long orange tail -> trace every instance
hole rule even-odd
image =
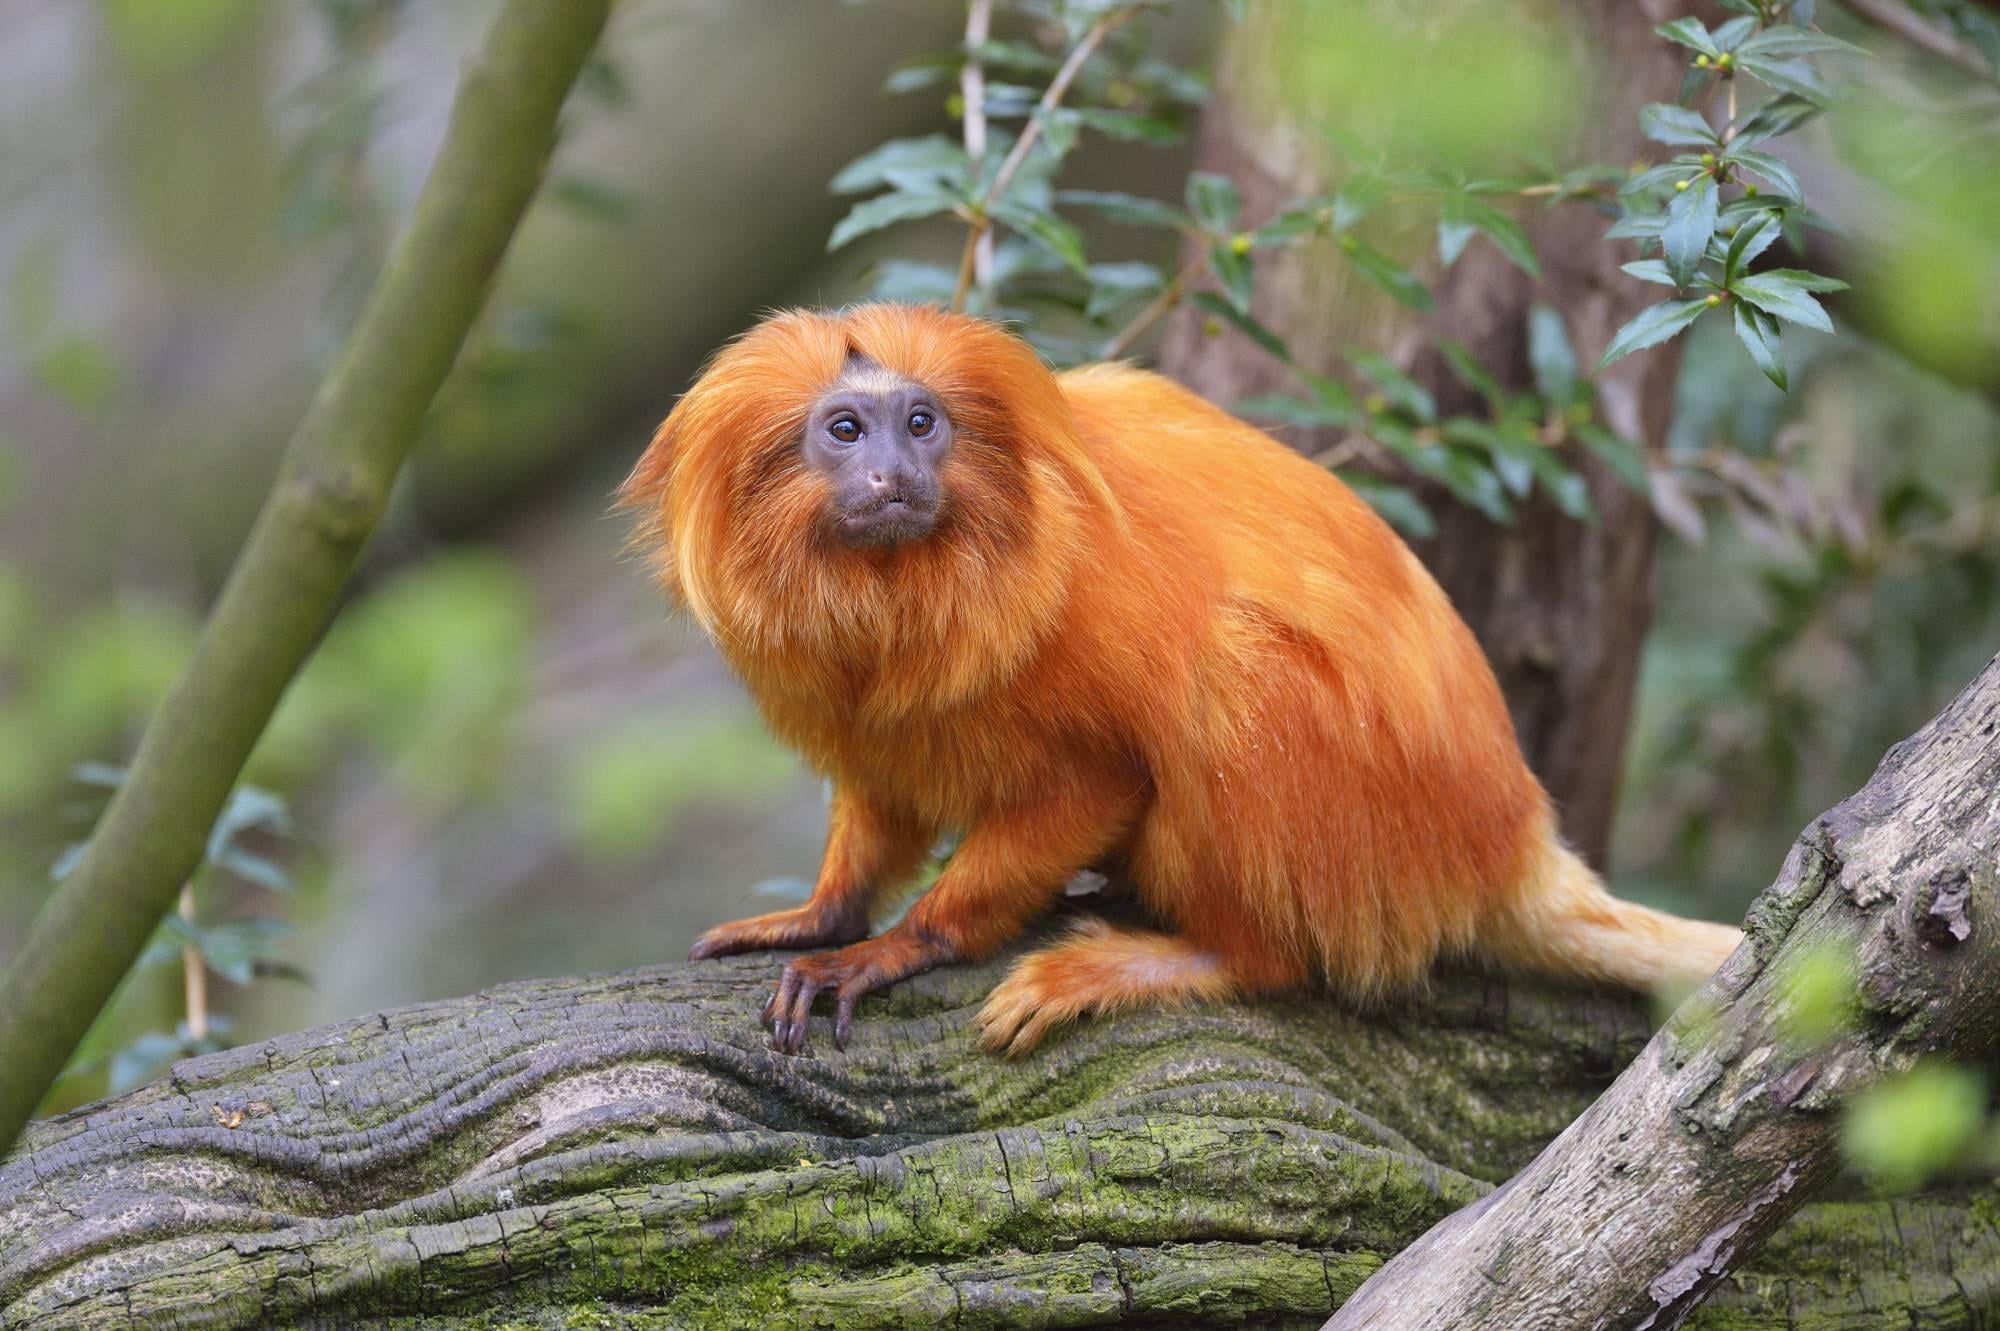
[[[1480,934],[1479,951],[1504,966],[1557,977],[1573,977],[1613,983],[1640,990],[1685,990],[1700,984],[1736,949],[1744,936],[1736,927],[1685,919],[1611,896],[1598,876],[1567,847],[1554,840],[1540,870]]]

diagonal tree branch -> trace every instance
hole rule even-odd
[[[0,986],[0,1146],[13,1140],[198,863],[206,834],[292,676],[309,654],[381,512],[430,402],[456,358],[521,216],[540,181],[565,96],[602,30],[610,0],[509,0],[464,75],[445,142],[401,237],[344,348],[288,446],[284,465],[201,635],[193,656],[148,728],[124,783],[103,816],[86,853],[42,911]]]
[[[1932,1055],[1979,1059],[2000,1035],[2000,656],[1936,718],[1887,754],[1870,782],[1803,832],[1774,883],[1752,907],[1746,944],[1655,1038],[1598,1102],[1500,1191],[1449,1218],[1397,1255],[1327,1325],[1328,1331],[1456,1331],[1469,1328],[1674,1327],[1836,1169],[1837,1108],[1847,1096]],[[1810,1044],[1787,1031],[1788,986],[1805,957],[1852,956],[1858,1018],[1849,1030]]]

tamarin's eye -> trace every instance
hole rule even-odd
[[[851,444],[859,440],[863,433],[857,421],[850,417],[842,417],[829,424],[828,432],[839,442]]]
[[[909,420],[909,431],[914,437],[922,438],[930,434],[934,426],[934,418],[927,412],[919,411],[912,414]]]

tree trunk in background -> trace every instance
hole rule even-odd
[[[1505,692],[1524,751],[1559,807],[1565,834],[1596,864],[1605,860],[1643,639],[1649,624],[1656,530],[1647,501],[1593,459],[1579,459],[1599,520],[1592,526],[1571,521],[1539,495],[1505,528],[1437,493],[1426,492],[1440,532],[1416,548],[1487,650]],[[1619,325],[1655,298],[1644,284],[1618,272],[1631,247],[1601,240],[1608,221],[1584,204],[1570,203],[1524,215],[1546,275],[1535,283],[1480,238],[1433,284],[1438,310],[1425,320],[1395,314],[1327,248],[1274,251],[1260,261],[1254,313],[1287,340],[1303,365],[1324,371],[1342,347],[1374,348],[1388,353],[1436,395],[1441,413],[1479,409],[1475,396],[1450,376],[1426,344],[1433,333],[1461,340],[1511,390],[1532,390],[1524,327],[1530,303],[1544,301],[1564,314],[1582,364],[1592,364]],[[1297,121],[1272,90],[1270,49],[1286,40],[1286,7],[1264,3],[1229,33],[1198,149],[1197,169],[1226,173],[1238,183],[1251,225],[1327,183],[1320,134]],[[1683,65],[1675,47],[1652,34],[1653,27],[1687,8],[1655,0],[1574,0],[1547,29],[1546,39],[1574,43],[1595,86],[1578,88],[1580,136],[1567,160],[1627,162],[1642,154],[1636,114],[1643,103],[1674,100]],[[1285,367],[1243,338],[1205,334],[1201,312],[1184,307],[1169,325],[1160,357],[1165,371],[1224,407],[1249,394],[1295,388]],[[1657,449],[1670,421],[1678,342],[1625,359],[1598,380],[1605,419],[1622,434]]]

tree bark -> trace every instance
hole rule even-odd
[[[2000,1314],[2000,1192],[1989,1178],[1904,1201],[1846,1200],[1805,1207],[1762,1255],[1735,1269],[1832,1169],[1838,1097],[1933,1051],[1972,1056],[1999,1036],[2000,657],[1935,722],[1890,753],[1870,785],[1810,827],[1751,917],[1750,943],[1566,1132],[1646,1037],[1636,999],[1445,976],[1426,994],[1361,1015],[1322,999],[1141,1013],[1081,1026],[1016,1064],[974,1050],[969,1019],[1005,962],[933,972],[868,1001],[849,1049],[789,1058],[769,1053],[756,1015],[776,969],[769,956],[509,986],[181,1062],[164,1082],[33,1127],[0,1171],[0,1330],[66,1331],[117,1326],[938,1326],[1311,1326],[1346,1302],[1336,1327],[1663,1327],[1687,1317],[1716,1328],[1827,1326],[1977,1327]],[[1834,939],[1857,947],[1861,1022],[1815,1049],[1790,1048],[1776,1033],[1788,960]],[[1494,1190],[1559,1131],[1554,1147]]]
[[[1747,943],[1675,1017],[1599,1101],[1531,1165],[1492,1196],[1440,1225],[1395,1258],[1328,1325],[1328,1331],[1412,1331],[1416,1328],[1674,1327],[1836,1167],[1837,1108],[1847,1096],[1932,1054],[1978,1060],[2000,1035],[2000,657],[1937,718],[1890,751],[1867,786],[1810,825],[1749,917]],[[1787,1033],[1788,983],[1803,957],[1853,957],[1858,1011],[1851,1029],[1811,1045]],[[1990,1309],[2000,1297],[2000,1265],[1989,1260],[1963,1268]]]
[[[1577,458],[1599,520],[1580,524],[1538,498],[1507,528],[1437,492],[1425,491],[1440,531],[1416,547],[1483,644],[1506,692],[1524,752],[1556,802],[1567,837],[1596,865],[1605,862],[1643,638],[1650,623],[1656,530],[1647,501],[1594,459]],[[1566,204],[1525,219],[1545,272],[1537,283],[1479,239],[1435,282],[1436,313],[1419,323],[1391,308],[1329,247],[1275,252],[1260,263],[1253,313],[1286,340],[1304,366],[1328,372],[1344,347],[1389,352],[1435,394],[1441,412],[1478,411],[1476,398],[1426,349],[1430,335],[1445,334],[1466,344],[1510,391],[1533,390],[1525,346],[1527,309],[1539,299],[1563,312],[1583,365],[1592,364],[1617,328],[1655,298],[1642,283],[1618,271],[1626,247],[1602,241],[1606,219],[1581,204]],[[1272,91],[1273,50],[1288,41],[1299,14],[1283,4],[1261,4],[1228,36],[1215,94],[1205,115],[1195,165],[1236,180],[1252,225],[1327,184],[1320,134]],[[1569,160],[1627,162],[1643,154],[1637,111],[1647,102],[1675,100],[1683,61],[1651,28],[1685,9],[1652,0],[1577,0],[1552,12],[1545,40],[1573,45],[1589,83],[1576,89],[1578,131]],[[1283,366],[1242,337],[1209,337],[1199,310],[1183,309],[1171,321],[1161,352],[1162,369],[1224,406],[1251,394],[1294,388]],[[1597,380],[1606,421],[1627,437],[1657,448],[1666,436],[1679,360],[1677,343],[1625,359]],[[1315,449],[1331,441],[1301,439]]]
[[[0,1149],[13,1140],[200,864],[210,829],[285,689],[322,634],[361,550],[372,535],[431,400],[449,372],[523,212],[539,185],[565,97],[605,24],[610,0],[513,0],[500,13],[461,82],[447,136],[401,237],[344,347],[288,447],[283,467],[187,663],[145,733],[128,772],[90,838],[86,852],[38,915],[30,935],[0,980]]]

